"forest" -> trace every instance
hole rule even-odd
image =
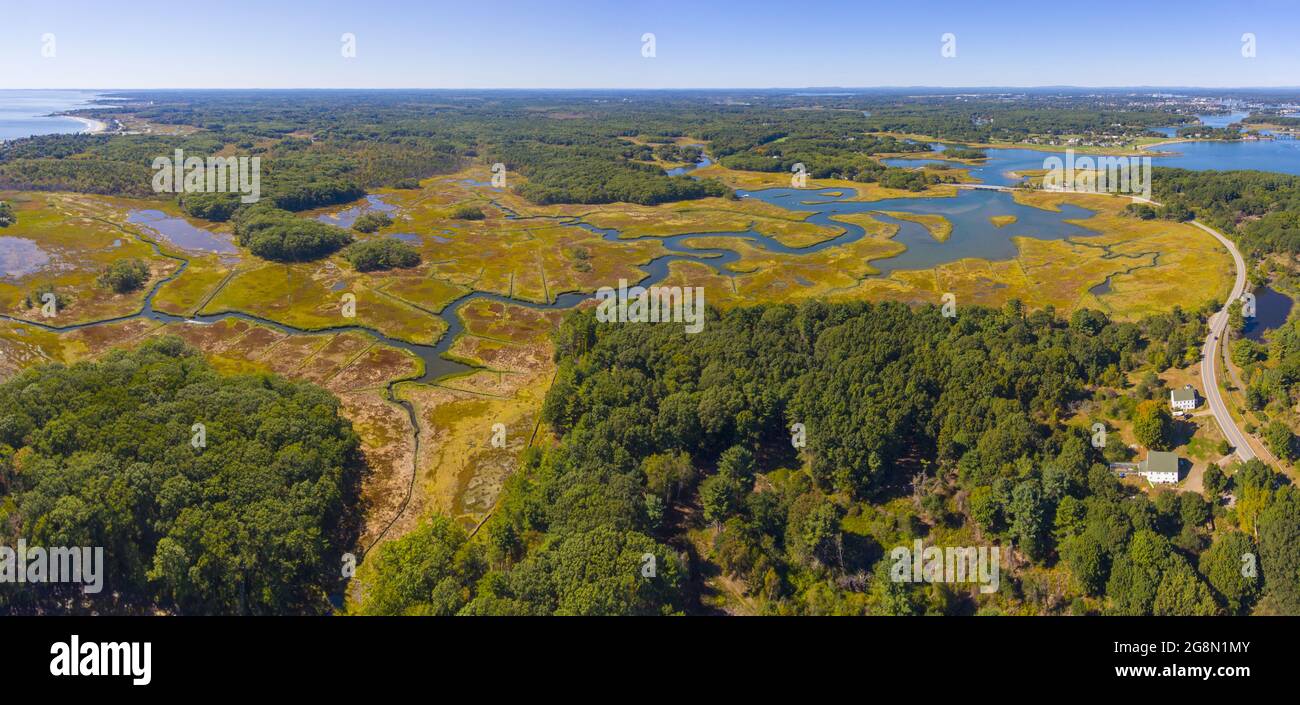
[[[509,187],[537,204],[629,202],[648,205],[730,194],[718,181],[665,175],[662,163],[695,162],[700,148],[675,142],[684,138],[708,141],[711,153],[729,168],[785,173],[802,163],[811,176],[881,183],[892,188],[919,190],[936,179],[922,172],[884,167],[875,156],[930,152],[930,144],[901,138],[897,132],[970,142],[1023,139],[1031,135],[1142,136],[1153,126],[1190,124],[1195,118],[1117,99],[1106,102],[1075,95],[986,95],[920,98],[892,93],[808,97],[763,91],[740,100],[696,92],[639,92],[311,91],[119,92],[122,103],[86,112],[97,117],[121,116],[184,129],[176,134],[50,135],[0,144],[0,188],[58,190],[141,197],[153,196],[149,179],[151,159],[181,149],[190,155],[235,154],[261,157],[263,190],[275,207],[292,212],[353,201],[374,187],[408,188],[427,177],[454,172],[472,161],[501,162],[525,178]],[[237,206],[234,194],[185,194],[178,200],[190,215],[216,221],[231,218]]]
[[[357,497],[362,468],[356,434],[339,413],[339,401],[319,387],[272,376],[224,376],[214,371],[198,353],[173,336],[148,340],[135,351],[115,350],[98,362],[31,367],[0,386],[0,544],[12,546],[21,538],[33,546],[103,546],[106,564],[104,590],[96,595],[81,595],[80,585],[0,584],[0,610],[11,613],[80,612],[143,614],[159,610],[188,614],[318,614],[330,611],[328,596],[341,590],[340,557],[355,542],[359,518]]]
[[[1238,614],[1258,606],[1289,613],[1300,608],[1300,590],[1291,578],[1300,567],[1300,494],[1279,474],[1254,461],[1200,494],[1165,490],[1151,497],[1120,484],[1082,426],[1068,422],[1061,412],[1108,389],[1129,395],[1122,375],[1152,362],[1172,364],[1161,342],[1178,320],[1162,315],[1136,323],[1118,323],[1085,308],[1063,321],[1050,310],[1027,313],[1013,302],[1002,309],[966,307],[952,320],[931,306],[914,310],[897,303],[808,304],[712,311],[704,332],[692,337],[664,326],[600,326],[590,312],[570,314],[557,337],[560,369],[543,407],[544,420],[562,439],[556,447],[530,451],[525,469],[510,478],[495,514],[474,537],[438,516],[410,535],[387,544],[359,576],[365,597],[355,611],[368,614],[707,614],[705,579],[717,571],[740,586],[740,596],[766,614]],[[1014,578],[987,597],[950,585],[909,585],[889,579],[888,551],[917,539],[936,544],[1013,546]],[[1242,578],[1241,553],[1258,551],[1262,578]],[[806,446],[792,444],[794,424],[806,427]],[[1232,509],[1221,500],[1226,490],[1238,498]]]
[[[397,268],[409,268],[419,265],[421,258],[417,250],[406,243],[394,238],[373,238],[354,243],[343,249],[343,256],[359,271],[364,272]]]
[[[314,260],[325,257],[353,242],[352,236],[341,228],[314,220],[296,217],[291,213],[268,204],[260,204],[236,210],[234,222],[236,236],[240,245],[247,247],[254,255],[268,260],[286,262]]]
[[[1300,254],[1300,177],[1263,171],[1195,171],[1160,167],[1154,170],[1152,181],[1154,199],[1186,215],[1178,218],[1184,220],[1195,217],[1234,236],[1235,243],[1245,252],[1255,255],[1274,253]]]

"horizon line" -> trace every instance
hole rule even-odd
[[[918,85],[836,86],[778,86],[756,87],[719,86],[709,87],[422,87],[406,86],[384,87],[362,87],[280,86],[262,87],[232,86],[210,87],[160,86],[154,87],[0,87],[0,90],[11,91],[25,90],[38,91],[70,90],[75,91],[125,92],[134,91],[413,91],[573,91],[654,92],[679,91],[850,91],[917,90],[949,91],[972,90],[992,91],[997,90],[1143,90],[1191,90],[1204,91],[1249,90],[1300,91],[1300,85],[1236,86],[1160,85],[1104,85],[1040,84],[1036,85],[968,85],[964,86]]]

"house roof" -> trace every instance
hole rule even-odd
[[[1196,398],[1196,390],[1193,388],[1184,387],[1184,388],[1175,389],[1171,391],[1171,399],[1175,402],[1179,402],[1188,401],[1195,402]]]
[[[1147,472],[1167,472],[1178,473],[1179,457],[1173,452],[1149,451],[1147,458],[1142,464],[1142,471]]]

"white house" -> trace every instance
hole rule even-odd
[[[1180,389],[1174,389],[1170,391],[1171,404],[1172,410],[1180,412],[1194,410],[1198,404],[1198,398],[1197,391],[1189,384]]]
[[[1177,483],[1179,479],[1179,459],[1177,455],[1171,452],[1149,451],[1146,459],[1139,463],[1139,473],[1153,484],[1170,484]]]

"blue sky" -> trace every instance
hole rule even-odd
[[[1285,0],[1153,2],[1100,0],[1088,3],[1038,1],[812,0],[727,2],[535,0],[425,0],[157,1],[6,0],[0,12],[0,88],[207,88],[211,87],[428,88],[675,88],[851,86],[1293,86],[1300,85],[1300,2]],[[1242,58],[1242,33],[1256,34],[1257,57]],[[956,35],[956,57],[940,56],[942,34]],[[342,34],[356,35],[356,58],[341,56]],[[642,35],[655,34],[655,58],[642,57]],[[42,57],[42,36],[54,34],[54,57]]]

